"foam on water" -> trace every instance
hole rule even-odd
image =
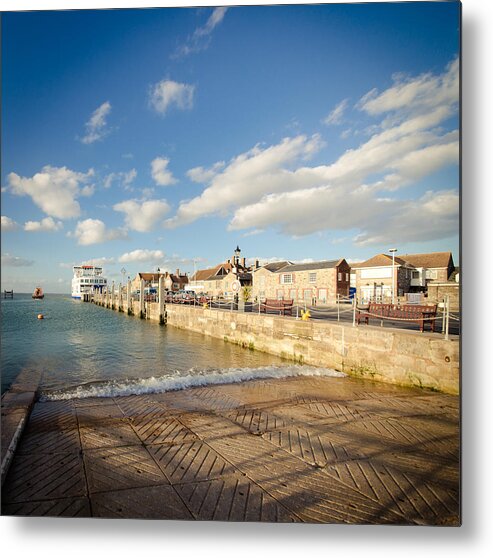
[[[243,382],[256,379],[284,378],[298,376],[345,377],[344,373],[331,369],[295,365],[281,366],[273,365],[257,368],[201,369],[193,368],[185,372],[178,372],[174,374],[135,380],[131,380],[100,382],[81,385],[76,387],[42,394],[41,401],[48,401],[78,399],[93,397],[113,397],[166,392],[201,386]]]

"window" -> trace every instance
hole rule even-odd
[[[345,274],[346,278],[346,282],[350,281],[349,280],[349,273],[347,273]]]
[[[310,273],[309,274],[309,281],[310,283],[314,283],[316,282],[316,278],[317,276],[316,272],[312,272]]]
[[[419,279],[420,275],[419,271],[412,271],[412,278],[415,279]]]
[[[338,281],[341,282],[342,280],[342,273],[340,272],[338,272]]]
[[[426,278],[429,279],[436,279],[437,277],[437,272],[436,270],[432,270],[428,269],[427,271],[426,269]]]
[[[292,274],[283,274],[281,277],[281,283],[286,284],[291,284],[293,283],[293,279]]]

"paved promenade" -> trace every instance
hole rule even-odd
[[[459,525],[459,402],[457,397],[348,378],[301,377],[198,388],[163,394],[36,403],[16,451],[2,490],[2,515],[209,520],[381,524]]]

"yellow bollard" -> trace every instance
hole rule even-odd
[[[309,310],[304,310],[306,311],[302,311],[302,318],[301,316],[302,321],[308,321],[311,316]]]

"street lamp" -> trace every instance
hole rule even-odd
[[[395,282],[395,266],[394,268],[395,260],[395,253],[397,250],[396,248],[392,248],[388,250],[392,255],[392,288],[391,292],[392,300],[392,304],[394,304],[394,300]]]

